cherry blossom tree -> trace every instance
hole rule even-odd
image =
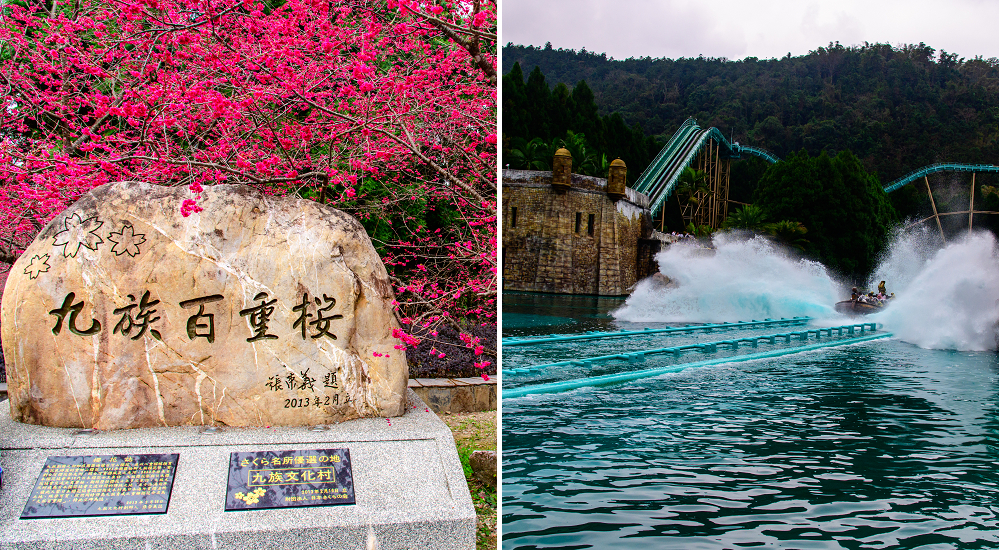
[[[389,228],[377,244],[396,283],[400,316],[407,327],[401,345],[445,322],[496,322],[496,0],[269,0],[11,0],[0,17],[0,266],[12,263],[45,223],[87,191],[110,181],[129,180],[188,186],[192,195],[177,207],[186,216],[198,211],[202,184],[244,183],[274,194],[298,194],[351,212],[369,227]],[[414,209],[415,203],[447,211],[450,224],[431,229]]]

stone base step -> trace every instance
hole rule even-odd
[[[487,381],[478,376],[474,378],[425,378],[409,379],[408,386],[436,413],[448,412],[453,413],[495,410],[497,406],[497,381],[495,377]]]

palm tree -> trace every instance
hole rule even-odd
[[[764,230],[778,241],[786,245],[804,252],[805,246],[810,242],[802,237],[807,233],[807,228],[800,222],[785,220],[777,222],[763,225]]]
[[[540,138],[534,138],[528,141],[520,137],[516,137],[511,140],[509,152],[509,157],[512,165],[516,168],[530,170],[551,170],[551,164],[554,149],[550,145]]]
[[[758,206],[751,204],[745,204],[740,209],[732,211],[723,224],[723,229],[740,229],[755,232],[762,232],[766,224],[766,217],[763,210]]]
[[[705,238],[710,237],[715,232],[710,226],[706,225],[701,225],[697,226],[693,223],[688,223],[685,229],[686,232],[699,238]]]
[[[568,130],[565,138],[554,140],[554,143],[558,143],[563,147],[570,151],[573,158],[573,172],[580,174],[594,176],[600,176],[599,171],[598,160],[595,154],[591,151],[583,133],[576,133]]]
[[[684,169],[678,178],[675,190],[678,200],[680,204],[687,203],[692,206],[698,206],[705,196],[711,195],[711,191],[708,185],[708,174],[701,170],[697,170],[689,166]]]

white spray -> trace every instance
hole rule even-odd
[[[880,322],[900,339],[927,349],[950,349],[964,351],[998,350],[998,327],[1000,323],[1000,267],[997,242],[991,233],[979,232],[955,238],[941,249],[940,239],[932,233],[913,231],[897,236],[890,250],[874,273],[872,288],[881,280],[885,280],[889,291],[898,296],[885,311],[872,316],[872,320]]]
[[[661,321],[672,322],[716,322],[800,316],[825,317],[832,315],[835,302],[842,299],[840,287],[819,263],[795,258],[792,254],[763,237],[756,237],[748,240],[737,235],[717,234],[713,241],[715,251],[684,243],[673,244],[656,257],[662,274],[670,279],[671,284],[665,287],[654,279],[642,280],[623,307],[613,313],[621,321],[641,322]]]
[[[748,240],[735,235],[719,234],[713,239],[714,251],[676,243],[657,256],[660,272],[672,281],[666,286],[652,278],[641,282],[623,306],[613,313],[617,320],[632,322],[715,322],[800,316],[810,316],[822,324],[849,322],[832,310],[835,303],[849,298],[850,286],[836,281],[821,264],[801,259],[761,236]],[[925,231],[913,230],[896,234],[887,254],[875,271],[870,287],[873,291],[881,279],[887,281],[887,289],[898,296],[885,311],[865,319],[879,322],[901,339],[924,348],[976,351],[997,350],[1000,300],[998,296],[998,267],[997,240],[988,232],[955,239],[943,248]]]

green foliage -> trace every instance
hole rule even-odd
[[[762,229],[781,243],[804,252],[809,243],[803,236],[808,232],[806,227],[801,222],[797,222],[788,220],[783,220],[775,223],[764,224]]]
[[[503,70],[513,72],[512,67],[539,67],[535,83],[543,83],[542,72],[553,82],[586,82],[587,89],[572,93],[578,112],[588,112],[590,97],[604,115],[603,135],[581,126],[572,130],[585,133],[596,149],[612,159],[621,154],[608,144],[628,142],[626,135],[610,136],[614,116],[641,126],[664,142],[688,117],[695,117],[703,128],[716,126],[734,141],[763,148],[783,158],[803,148],[812,156],[849,150],[859,157],[866,170],[885,182],[935,162],[993,163],[999,156],[1000,71],[997,58],[962,59],[922,44],[893,47],[885,43],[846,47],[833,42],[802,56],[773,59],[746,58],[738,61],[710,58],[652,59],[648,57],[613,60],[604,55],[571,50],[508,45],[502,50]],[[747,160],[733,164],[730,198],[747,203],[761,172]],[[567,128],[553,128],[549,134],[519,134],[522,124],[507,117],[545,117],[543,104],[523,104],[518,115],[507,109],[509,92],[505,82],[504,129],[510,135],[561,137]],[[896,208],[904,215],[916,214],[927,198],[905,188],[890,195]],[[649,163],[641,153],[638,157],[621,156],[636,177]],[[632,145],[628,155],[642,152]]]
[[[506,153],[504,161],[516,169],[539,170],[551,170],[552,159],[555,150],[550,143],[536,137],[529,141],[522,137],[516,137],[510,140],[509,146],[505,148]]]
[[[432,231],[449,227],[459,223],[459,212],[450,204],[429,198],[419,185],[401,186],[370,178],[365,178],[359,181],[354,199],[338,201],[337,208],[355,216],[364,227],[379,255],[383,257],[389,252],[387,244],[411,237],[425,230]],[[331,186],[319,191],[311,187],[306,187],[299,193],[305,198],[325,202],[332,199],[343,190]],[[391,202],[397,205],[391,216],[386,217],[380,207]]]
[[[466,440],[464,441],[459,441],[456,446],[464,474],[467,480],[472,480],[474,475],[470,463],[470,456],[472,452],[476,450],[474,442]]]
[[[747,203],[752,201],[753,194],[759,181],[770,165],[767,161],[754,156],[747,155],[743,160],[730,163],[730,179],[729,200]]]
[[[699,238],[710,238],[714,231],[710,226],[706,225],[695,226],[695,223],[688,223],[685,229],[686,232],[695,236]]]
[[[576,133],[568,129],[565,138],[557,140],[559,146],[565,148],[570,151],[573,159],[573,172],[586,175],[595,176],[602,176],[597,172],[601,163],[599,158],[595,154],[588,143],[586,137],[583,133]],[[603,176],[607,176],[606,172]]]
[[[736,229],[757,232],[763,231],[766,223],[766,217],[763,210],[758,206],[751,204],[746,204],[740,208],[731,212],[723,224],[723,230]]]
[[[809,230],[800,222],[787,220],[771,223],[767,223],[767,217],[763,209],[753,204],[747,204],[738,209],[731,212],[721,227],[726,230],[734,229],[748,231],[755,233],[766,233],[784,245],[804,251],[809,242],[803,237]]]
[[[572,156],[574,173],[592,176],[606,177],[611,163],[604,154],[598,155],[583,133],[577,133],[567,129],[566,136],[547,141],[537,137],[528,141],[521,137],[508,138],[506,142],[504,162],[511,168],[533,170],[551,170],[553,157],[556,150],[560,148],[566,148]]]
[[[530,145],[538,140],[550,146],[552,152],[559,147],[566,147],[573,155],[573,172],[606,178],[610,162],[619,157],[628,165],[627,181],[632,184],[660,150],[663,144],[647,136],[637,124],[630,128],[619,113],[613,113],[602,118],[593,92],[582,79],[571,89],[561,82],[551,89],[540,69],[535,67],[525,81],[520,64],[514,64],[510,71],[502,77],[504,130],[503,164],[516,169],[550,169],[552,158],[542,159],[535,156],[542,148]]]
[[[708,179],[708,174],[704,171],[695,169],[689,166],[685,168],[679,176],[675,188],[675,192],[680,202],[686,202],[694,206],[698,205],[704,197],[711,194]],[[701,193],[701,198],[699,198],[699,193]]]
[[[865,171],[858,159],[849,152],[842,152],[832,159],[824,152],[814,158],[803,151],[771,166],[765,174],[755,195],[755,202],[769,218],[799,222],[810,229],[811,240],[803,243],[792,226],[782,226],[778,236],[793,245],[797,245],[832,269],[857,280],[864,280],[874,267],[874,263],[887,244],[890,227],[898,218],[877,178]]]

